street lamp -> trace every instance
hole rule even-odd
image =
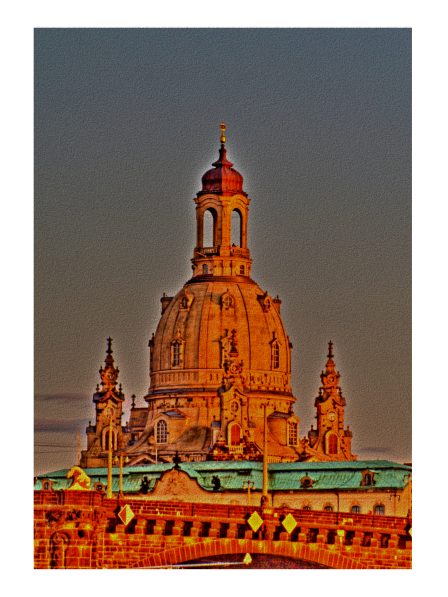
[[[129,458],[123,453],[121,452],[115,457],[114,462],[115,464],[119,463],[119,497],[123,496],[123,461],[126,465],[129,461]]]
[[[248,506],[250,506],[250,492],[255,489],[255,485],[253,481],[248,480],[243,483],[243,490],[246,490],[247,488],[248,496]]]
[[[108,439],[108,470],[107,493],[107,498],[110,499],[113,497],[112,490],[112,463],[113,457],[112,453],[113,449],[113,436],[112,415],[109,422]]]

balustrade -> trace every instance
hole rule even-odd
[[[102,496],[97,498],[102,502],[101,515],[96,528],[100,537],[103,532],[108,562],[120,545],[137,545],[137,541],[154,553],[178,547],[188,538],[189,543],[196,541],[200,542],[205,538],[216,540],[233,538],[268,541],[274,544],[291,542],[316,545],[319,549],[335,551],[352,558],[365,559],[377,558],[381,562],[396,564],[397,559],[403,567],[409,567],[411,555],[410,521],[400,518],[382,516],[354,515],[347,516],[335,513],[296,510],[287,508],[263,510],[257,507],[205,504],[153,502],[149,500],[120,498],[119,505],[129,504],[135,516],[126,526],[117,517],[117,499],[109,500]],[[94,515],[94,509],[88,506],[94,498],[88,496],[73,498],[68,492],[64,496],[60,495],[55,499],[64,506],[55,505],[54,500],[45,503],[42,508],[36,507],[36,523],[48,539],[54,531],[51,526],[56,524],[64,531],[64,520],[68,521],[66,529],[80,550],[84,549],[80,535],[74,536],[73,513],[82,512],[82,523],[87,524]],[[262,525],[255,533],[246,520],[256,510],[264,521]],[[289,534],[281,523],[287,514],[292,514],[298,524]],[[114,561],[119,561],[119,556],[113,555]],[[51,517],[53,509],[58,516]]]

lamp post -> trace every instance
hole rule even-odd
[[[246,490],[247,488],[248,496],[248,505],[250,508],[251,503],[250,502],[250,492],[255,489],[255,483],[249,480],[243,483],[243,489]]]
[[[109,500],[113,497],[112,488],[112,465],[113,457],[112,453],[113,447],[113,434],[112,421],[112,417],[110,417],[108,435],[109,439],[108,446],[108,470],[107,493],[106,495]]]
[[[118,463],[119,467],[119,496],[122,497],[123,495],[123,463],[128,463],[129,459],[124,453],[120,452],[115,458],[115,463]]]
[[[264,412],[264,429],[263,462],[262,490],[261,503],[262,508],[268,506],[268,453],[267,430],[267,404],[265,403],[263,404]]]

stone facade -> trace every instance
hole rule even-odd
[[[328,358],[325,371],[321,372],[321,379],[322,385],[319,390],[319,394],[315,400],[317,426],[316,430],[312,427],[308,434],[308,441],[304,440],[308,457],[307,460],[326,461],[332,461],[351,460],[357,458],[351,452],[351,445],[352,433],[349,427],[344,428],[344,412],[346,401],[342,394],[342,390],[339,384],[340,374],[336,369],[333,352],[333,345],[330,340]]]
[[[197,232],[192,261],[193,276],[174,297],[163,295],[161,299],[161,319],[149,342],[150,354],[150,386],[146,397],[147,409],[132,407],[129,425],[123,428],[120,421],[123,393],[109,386],[94,394],[97,421],[87,429],[88,445],[81,459],[81,466],[104,466],[108,460],[105,448],[109,435],[107,428],[112,412],[114,451],[126,454],[132,464],[172,461],[176,454],[183,461],[244,459],[261,460],[264,452],[265,412],[267,421],[267,453],[270,462],[306,460],[351,460],[351,432],[343,427],[345,401],[338,386],[339,374],[334,372],[334,361],[329,357],[320,397],[316,400],[318,427],[301,440],[299,433],[299,420],[293,410],[295,399],[291,385],[291,358],[292,344],[283,325],[280,312],[281,300],[261,288],[251,278],[251,260],[247,234],[250,199],[243,189],[243,178],[228,160],[223,127],[219,158],[202,177],[202,187],[195,199]]]
[[[95,405],[95,425],[90,423],[86,430],[87,438],[87,449],[81,453],[80,467],[95,467],[104,465],[107,461],[110,444],[114,453],[125,450],[132,436],[129,429],[121,424],[123,404],[125,398],[120,384],[117,388],[119,370],[115,365],[112,355],[112,340],[108,337],[105,363],[104,367],[100,367],[101,386],[97,386],[96,391],[93,396],[93,401]]]
[[[412,494],[411,467],[387,461],[378,461],[271,463],[268,468],[267,497],[266,503],[274,507],[286,507],[303,510],[340,512],[348,515],[356,514],[409,517],[412,509]],[[116,494],[131,497],[139,496],[149,500],[230,505],[260,505],[263,489],[262,462],[240,461],[183,462],[121,467],[114,467],[111,472],[111,488]],[[75,483],[79,484],[79,478],[72,473],[79,467],[74,467],[68,471],[63,470],[39,476],[35,485],[36,490],[62,491],[75,489]],[[108,482],[108,468],[83,470],[86,481],[84,488],[105,490]]]

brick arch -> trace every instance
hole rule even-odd
[[[329,568],[342,569],[365,569],[366,565],[357,559],[350,558],[314,544],[309,544],[285,542],[260,541],[244,539],[220,539],[199,541],[194,544],[183,545],[157,554],[153,554],[136,563],[131,567],[138,568],[167,567],[185,562],[192,561],[212,556],[241,553],[262,554],[289,558],[322,565]]]

